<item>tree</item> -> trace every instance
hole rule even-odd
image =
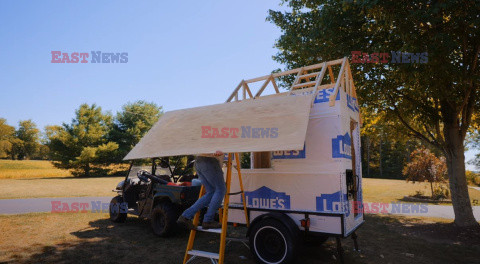
[[[362,123],[361,131],[362,149],[362,170],[365,177],[399,179],[403,179],[402,170],[409,158],[411,153],[419,144],[418,140],[413,139],[407,136],[405,129],[398,129],[395,125],[395,121],[390,119],[384,112],[378,112],[374,109],[365,107],[361,109]]]
[[[9,156],[12,150],[12,145],[11,141],[14,136],[15,131],[14,127],[7,124],[6,119],[2,118],[0,118],[0,158],[5,158]]]
[[[36,153],[39,148],[40,143],[39,142],[39,134],[40,132],[35,123],[31,120],[25,120],[19,122],[19,127],[15,133],[16,139],[13,143],[13,150],[17,159],[29,159],[33,157]]]
[[[428,2],[390,0],[380,1],[286,0],[291,10],[287,11],[270,11],[268,19],[282,29],[282,34],[275,45],[280,51],[274,56],[275,60],[286,65],[286,69],[317,63],[350,55],[352,51],[360,51],[367,54],[386,52],[397,56],[397,51],[416,53],[428,52],[428,63],[393,63],[393,59],[387,63],[362,63],[352,64],[358,93],[363,104],[384,112],[396,120],[397,125],[408,129],[410,135],[418,138],[440,150],[446,158],[450,188],[455,216],[455,223],[459,226],[478,226],[472,212],[465,175],[464,139],[471,123],[472,114],[480,107],[479,86],[480,21],[478,17],[480,6],[473,1],[444,1]],[[373,59],[368,54],[367,59]]]
[[[44,129],[49,140],[48,144],[53,162],[54,166],[65,169],[72,169],[74,175],[79,176],[81,175],[86,176],[98,175],[107,171],[103,166],[107,165],[111,162],[118,148],[118,144],[113,142],[107,142],[107,134],[111,128],[112,118],[109,114],[102,113],[101,106],[82,104],[76,112],[76,117],[73,119],[71,124],[64,124],[61,126],[48,126]]]
[[[127,104],[122,107],[122,111],[117,113],[116,117],[113,124],[113,127],[109,134],[109,140],[116,142],[119,146],[119,150],[116,158],[119,163],[126,154],[130,151],[158,120],[163,113],[161,106],[158,106],[154,103],[148,103],[144,101],[135,101],[137,102]]]
[[[412,152],[411,157],[411,161],[404,167],[403,171],[403,175],[406,177],[407,181],[417,182],[422,182],[426,181],[430,183],[431,191],[432,198],[435,198],[434,183],[441,183],[445,181],[447,177],[447,170],[445,160],[444,158],[438,158],[431,152],[425,148],[419,148]]]

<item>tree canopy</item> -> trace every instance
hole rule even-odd
[[[117,154],[117,160],[121,161],[126,154],[130,151],[158,120],[163,113],[161,106],[158,106],[154,103],[149,103],[141,100],[133,103],[127,103],[122,107],[122,111],[118,112],[114,121],[112,129],[109,134],[109,139],[115,142],[119,145],[119,150]]]
[[[4,158],[9,156],[12,150],[12,143],[11,141],[14,137],[15,132],[15,128],[12,126],[8,125],[6,119],[2,118],[0,118],[0,158]]]
[[[46,133],[49,140],[48,146],[50,147],[51,155],[55,166],[60,168],[71,169],[74,175],[80,175],[89,176],[105,172],[99,165],[106,165],[112,161],[112,153],[118,149],[117,143],[107,141],[107,136],[112,124],[112,119],[111,115],[107,113],[103,113],[100,106],[83,104],[75,111],[75,117],[69,125],[65,123],[61,126],[52,126],[46,127]]]
[[[292,0],[283,2],[289,7],[287,11],[270,11],[268,19],[281,29],[282,33],[275,45],[280,51],[273,57],[276,61],[285,64],[287,69],[299,67],[352,55],[352,52],[361,51],[361,63],[352,63],[352,73],[356,81],[357,91],[364,108],[377,113],[383,112],[394,120],[398,129],[407,129],[408,133],[439,149],[446,157],[451,192],[455,215],[455,223],[461,226],[479,225],[473,216],[465,176],[464,140],[472,120],[472,113],[479,110],[480,102],[478,85],[480,73],[478,65],[480,50],[480,6],[474,1],[440,1],[436,2],[400,1],[389,0],[383,1]],[[411,54],[428,54],[427,61],[414,60]],[[387,53],[391,59],[384,61],[378,61],[378,53]],[[397,56],[400,51],[402,63],[397,63]]]

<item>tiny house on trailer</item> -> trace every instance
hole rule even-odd
[[[192,155],[220,150],[226,153],[250,153],[250,169],[231,170],[231,162],[229,170],[233,177],[243,177],[243,193],[239,182],[231,180],[227,215],[228,222],[246,224],[251,250],[260,263],[287,263],[292,261],[297,246],[296,239],[305,236],[336,237],[340,256],[341,252],[340,238],[351,236],[356,241],[355,230],[365,221],[361,210],[362,192],[360,145],[360,116],[358,102],[348,60],[345,58],[242,81],[223,104],[167,112],[124,159],[134,159],[181,155]],[[289,75],[295,76],[289,91],[280,93],[275,79]],[[255,95],[251,92],[255,82],[261,82]],[[266,94],[269,83],[273,88],[274,93]]]

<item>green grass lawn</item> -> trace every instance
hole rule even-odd
[[[0,216],[0,231],[2,235],[0,242],[0,262],[27,263],[181,263],[188,238],[188,232],[182,232],[171,238],[160,238],[153,235],[148,222],[134,217],[129,217],[126,223],[116,224],[109,221],[107,214],[85,213],[37,213],[33,214]],[[462,233],[444,219],[402,217],[396,216],[366,216],[366,222],[358,231],[358,241],[361,253],[354,252],[351,239],[344,239],[345,263],[476,263],[480,258],[480,234],[472,232]],[[296,263],[337,263],[333,256],[336,252],[335,241],[331,239],[323,245],[303,245]],[[255,263],[249,250],[240,244],[230,243],[226,250],[226,263]],[[217,252],[219,235],[209,233],[199,233],[195,248]],[[245,229],[231,227],[229,231],[238,236],[243,236]],[[193,263],[210,263],[205,260]]]
[[[30,179],[0,179],[0,199],[14,199],[33,198],[56,197],[80,197],[93,196],[97,197],[106,196],[114,196],[112,191],[120,181],[124,180],[124,177],[108,177],[86,178],[78,178],[68,177],[70,178]]]
[[[119,182],[124,179],[124,176],[118,177],[105,177],[77,178],[72,176],[69,171],[57,169],[48,161],[22,160],[24,161],[0,160],[0,199],[38,198],[51,197],[73,197],[96,196],[112,196],[112,191]]]
[[[106,196],[112,196],[111,190],[125,177],[112,177],[78,178],[72,177],[67,171],[56,169],[47,161],[22,161],[0,160],[0,199],[29,198],[54,197]],[[386,203],[402,201],[403,196],[414,195],[416,191],[423,191],[426,195],[430,195],[430,186],[426,183],[408,183],[403,180],[379,179],[363,178],[363,192],[364,200],[368,202],[382,202]],[[480,191],[473,189],[469,189],[469,193],[473,204],[480,205]]]

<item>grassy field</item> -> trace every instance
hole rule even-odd
[[[112,196],[111,190],[125,177],[109,177],[87,178],[80,178],[68,177],[66,178],[49,178],[43,179],[39,178],[21,179],[0,179],[0,199],[38,198],[51,197],[74,197],[97,196]],[[364,200],[367,202],[384,202],[389,203],[393,201],[402,201],[404,196],[415,194],[415,190],[424,190],[424,187],[429,185],[422,183],[407,183],[402,180],[370,179],[364,179]],[[479,205],[480,197],[480,191],[469,188],[470,197],[473,203]],[[428,196],[429,192],[427,187],[426,193]]]
[[[431,195],[430,186],[428,183],[408,183],[404,180],[379,179],[365,178],[363,180],[363,193],[364,201],[371,202],[382,202],[389,203],[393,201],[401,201],[406,196],[410,195],[414,195],[416,191],[423,191],[426,196]],[[480,205],[480,191],[473,189],[469,188],[469,193],[472,204]]]
[[[30,179],[0,179],[0,199],[40,198],[49,197],[78,197],[93,196],[97,197],[113,195],[112,191],[120,181],[122,181],[125,177],[109,177],[87,178],[78,178],[68,177],[70,178]]]
[[[3,235],[0,241],[0,262],[23,263],[126,263],[134,261],[138,263],[181,263],[188,238],[188,232],[181,232],[176,236],[169,238],[160,238],[153,235],[148,222],[134,217],[128,218],[126,223],[114,224],[108,220],[106,214],[84,213],[68,213],[62,214],[39,213],[20,215],[0,216],[0,231]],[[477,263],[480,258],[480,233],[461,233],[443,219],[398,217],[367,216],[366,222],[358,231],[358,240],[361,252],[354,252],[351,239],[343,239],[346,263]],[[334,239],[330,239],[323,245],[305,245],[296,263],[337,263],[333,256],[336,252]],[[232,243],[227,246],[226,263],[255,263],[249,250],[240,244]],[[212,251],[218,250],[218,235],[200,233],[196,242],[196,248]],[[244,228],[233,228],[229,231],[240,237],[244,233]],[[206,259],[196,263],[209,263]]]
[[[49,197],[73,197],[96,196],[112,196],[112,189],[125,177],[105,177],[83,178],[75,178],[66,170],[61,170],[56,168],[48,161],[23,160],[25,161],[0,160],[0,199],[40,198]]]
[[[0,160],[0,199],[31,198],[56,197],[110,196],[113,195],[111,191],[123,177],[73,178],[67,171],[56,169],[47,161],[22,161]],[[402,180],[378,179],[364,178],[363,181],[364,185],[363,189],[364,200],[368,202],[382,202],[389,203],[393,201],[402,201],[403,196],[414,195],[416,191],[423,191],[425,195],[430,195],[430,186],[426,183],[408,183]],[[473,204],[480,205],[480,191],[469,188],[469,193]]]
[[[67,177],[72,176],[68,170],[63,170],[55,168],[49,161],[29,160],[0,160],[0,179],[14,179],[37,178],[62,177]]]

